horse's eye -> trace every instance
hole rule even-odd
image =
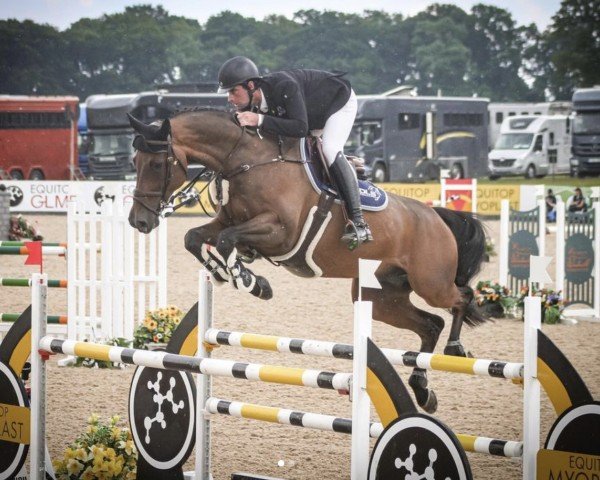
[[[154,160],[150,162],[150,166],[153,171],[161,171],[163,167],[163,162],[160,160]]]

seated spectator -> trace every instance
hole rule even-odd
[[[548,189],[547,196],[545,197],[546,211],[546,217],[548,222],[556,222],[556,198],[554,194],[552,189]]]
[[[577,187],[574,192],[574,195],[569,199],[568,210],[570,212],[585,212],[587,209],[585,198],[582,193],[581,188]]]

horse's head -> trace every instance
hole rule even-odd
[[[134,160],[137,172],[136,188],[134,192],[134,202],[129,217],[130,225],[143,233],[147,233],[158,226],[160,216],[164,208],[168,203],[171,196],[187,179],[187,162],[184,155],[175,148],[172,143],[170,122],[166,120],[148,125],[129,115],[130,124],[137,134],[134,139],[133,146],[137,150]]]

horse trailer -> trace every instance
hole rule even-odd
[[[444,171],[454,178],[475,177],[486,175],[487,169],[488,135],[488,99],[465,97],[422,97],[377,95],[373,96],[358,96],[358,112],[352,133],[346,147],[346,151],[364,159],[367,174],[376,182],[393,181],[419,181],[439,178]]]

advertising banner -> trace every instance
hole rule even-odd
[[[103,182],[97,181],[15,181],[0,181],[0,185],[4,185],[10,196],[10,213],[66,213],[68,202],[77,199],[87,208],[98,208],[106,198],[123,201],[128,198],[132,198],[136,183],[132,181],[107,181]],[[177,213],[201,214],[205,211],[199,203],[179,209]],[[206,188],[201,195],[203,207],[212,214],[213,210],[209,202]],[[204,187],[206,183],[197,183],[195,188],[199,193]]]

